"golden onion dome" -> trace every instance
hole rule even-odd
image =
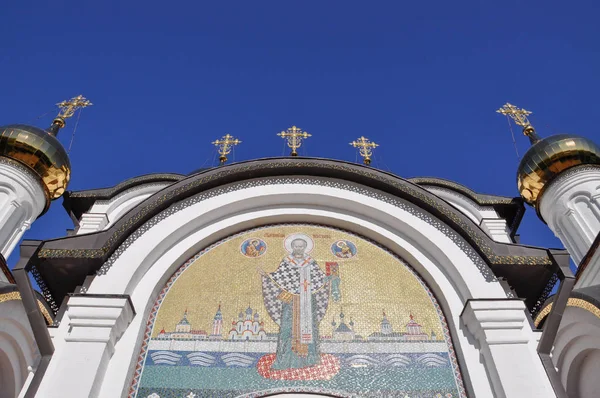
[[[71,166],[67,153],[56,137],[48,132],[34,126],[16,124],[0,127],[0,156],[6,157],[22,163],[35,172],[40,178],[46,194],[47,202],[59,198],[65,191],[70,180]]]
[[[580,165],[600,165],[600,148],[591,140],[578,136],[563,134],[548,137],[538,141],[526,152],[519,165],[517,175],[518,188],[523,199],[532,206],[537,207],[539,198],[547,184],[560,173],[572,167]]]

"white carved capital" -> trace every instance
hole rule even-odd
[[[524,344],[529,342],[529,338],[523,334],[523,327],[526,320],[524,303],[520,300],[470,300],[465,307],[462,318],[467,328],[477,339],[481,345],[508,344]]]
[[[108,225],[109,221],[107,214],[103,213],[84,213],[81,218],[79,228],[77,232],[78,235],[81,234],[96,232],[102,230]]]
[[[68,331],[64,338],[63,343],[58,345],[38,391],[37,395],[46,398],[76,398],[85,397],[94,398],[98,396],[99,387],[103,380],[107,364],[114,353],[115,345],[121,337],[134,317],[135,313],[129,297],[124,295],[76,294],[69,298],[64,319],[68,319]]]
[[[84,295],[71,296],[67,304],[67,310],[69,322],[69,332],[65,338],[66,342],[93,342],[106,343],[110,356],[114,351],[114,347],[116,343],[122,335],[133,318],[135,313],[128,297],[119,295],[111,296]]]
[[[490,237],[496,241],[501,242],[508,243],[512,243],[510,237],[510,233],[505,219],[499,218],[494,219],[486,218],[481,220],[481,224],[482,228],[487,232]]]

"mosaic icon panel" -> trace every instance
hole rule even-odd
[[[446,322],[437,302],[427,286],[405,262],[374,243],[347,232],[327,227],[307,224],[287,224],[258,228],[229,237],[207,248],[189,260],[176,271],[161,293],[151,313],[129,396],[142,398],[191,397],[257,397],[279,392],[310,392],[342,397],[453,398],[466,396]]]

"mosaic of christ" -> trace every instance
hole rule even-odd
[[[337,229],[307,224],[287,224],[262,227],[232,236],[207,248],[181,266],[164,289],[148,322],[149,338],[140,355],[129,397],[256,397],[279,392],[316,392],[333,396],[445,398],[466,396],[445,320],[435,299],[425,284],[406,263],[381,247],[358,236]]]

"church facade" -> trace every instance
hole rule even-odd
[[[479,194],[457,183],[435,178],[406,179],[368,166],[328,159],[289,157],[252,160],[206,169],[188,175],[155,174],[136,177],[109,188],[61,192],[65,209],[76,225],[73,234],[46,241],[22,241],[20,261],[11,272],[3,264],[0,291],[0,397],[74,397],[181,398],[282,396],[454,398],[461,397],[594,397],[600,385],[592,375],[600,369],[600,287],[598,261],[600,149],[580,137],[551,138],[535,141],[519,169],[521,198]],[[50,204],[48,170],[29,165],[0,139],[0,180],[9,188],[0,200],[21,205],[0,220],[1,253],[6,258],[29,225]],[[515,237],[527,202],[533,206],[567,247],[566,251],[520,245]],[[34,127],[2,127],[2,137],[23,136]],[[540,153],[554,153],[553,161],[553,167],[540,168]],[[579,267],[576,277],[569,272],[569,252]],[[33,275],[42,292],[32,289],[27,274]]]

